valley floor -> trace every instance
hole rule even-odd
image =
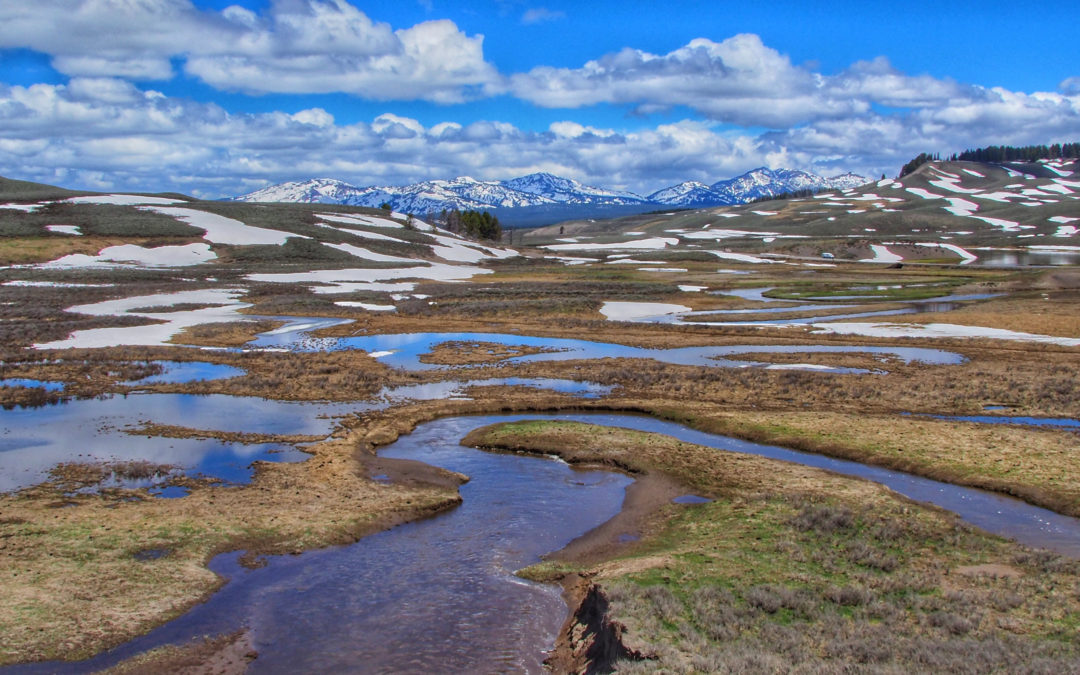
[[[871,482],[672,440],[669,436],[559,422],[560,411],[637,412],[699,430],[832,456],[1013,496],[1067,516],[1080,517],[1076,428],[1033,423],[1080,419],[1080,274],[1070,270],[1020,271],[909,265],[899,269],[853,264],[824,269],[731,263],[746,274],[717,274],[715,262],[681,261],[673,272],[598,266],[574,267],[529,258],[490,265],[494,273],[462,283],[421,282],[392,312],[327,302],[308,291],[254,285],[232,318],[194,323],[172,340],[211,349],[161,345],[52,350],[29,345],[64,339],[73,331],[131,326],[130,317],[64,313],[68,306],[102,301],[100,289],[0,286],[8,332],[1,393],[9,420],[109,396],[218,395],[333,407],[325,427],[258,427],[188,418],[143,419],[121,433],[151,441],[301,448],[304,461],[257,461],[249,478],[228,484],[168,466],[120,467],[70,454],[59,467],[0,496],[1,664],[81,659],[127,640],[182,613],[223,583],[206,565],[218,552],[246,550],[245,560],[353,542],[392,525],[454,508],[464,475],[380,458],[375,452],[425,420],[481,413],[539,411],[553,420],[474,431],[465,442],[487,448],[558,455],[573,463],[598,464],[667,482],[625,525],[635,536],[607,544],[580,545],[522,572],[528,578],[562,581],[578,604],[560,639],[555,669],[690,672],[803,669],[860,671],[1068,669],[1080,661],[1080,568],[1074,559],[997,538]],[[976,327],[973,337],[890,336],[829,331],[831,315],[895,310],[944,295],[977,297],[931,311],[847,321]],[[254,656],[251,637],[237,633],[185,650],[154,652],[125,669],[221,658],[240,669]],[[138,383],[174,361],[230,366],[231,377]],[[633,322],[607,320],[602,310],[610,301],[675,306],[707,314],[708,326],[666,308]],[[674,505],[664,490],[699,495],[709,503]],[[231,300],[202,299],[175,310],[197,312]],[[1007,417],[1040,418],[1026,425],[993,423]],[[184,491],[178,500],[156,496],[168,488]],[[171,291],[138,281],[143,294]],[[1009,339],[996,338],[991,329],[1014,331]],[[947,416],[990,416],[982,423]],[[48,390],[27,381],[64,383]]]

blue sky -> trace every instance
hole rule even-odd
[[[360,184],[393,184],[463,175],[495,180],[543,169],[596,184],[646,193],[685,180],[716,181],[763,164],[834,173],[892,174],[913,154],[1001,143],[1036,143],[1080,140],[1080,70],[1068,28],[1080,24],[1076,2],[1043,1],[1035,9],[1016,2],[793,2],[519,2],[514,0],[362,2],[336,0],[0,0],[0,175],[94,189],[175,190],[208,197],[237,194],[276,182],[323,176]]]

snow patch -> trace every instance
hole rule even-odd
[[[1024,229],[1035,229],[1031,226],[1021,225],[1013,221],[973,215],[969,217],[981,220],[989,224],[997,227],[1001,227],[1003,231],[1010,232],[1015,232]]]
[[[101,328],[76,331],[67,339],[33,345],[38,349],[96,348],[118,346],[144,346],[167,345],[169,340],[185,328],[201,324],[252,320],[239,314],[239,310],[252,306],[239,300],[244,291],[240,289],[204,289],[173,293],[138,296],[67,308],[68,312],[98,316],[110,316],[129,315],[158,320],[163,322],[146,326]],[[138,312],[132,311],[144,307],[171,306],[189,304],[213,304],[218,306],[179,312]]]
[[[992,328],[941,323],[917,324],[872,323],[812,323],[813,333],[822,334],[858,335],[869,337],[900,338],[908,337],[917,338],[985,338],[1055,344],[1063,346],[1080,346],[1080,339],[1049,336]]]
[[[173,207],[144,207],[145,209],[181,220],[193,226],[205,230],[204,240],[214,243],[232,245],[281,245],[290,237],[308,238],[299,235],[245,225],[243,222],[203,211]]]
[[[396,305],[388,305],[376,304],[352,301],[338,301],[333,304],[338,306],[364,309],[368,311],[396,311]]]
[[[944,209],[957,216],[969,216],[979,209],[978,205],[974,203],[961,198],[950,197],[945,199],[951,204]]]
[[[611,243],[590,243],[556,244],[546,245],[541,248],[552,250],[657,250],[678,244],[678,238],[654,237],[645,239]]]
[[[105,195],[86,196],[70,198],[62,201],[69,203],[76,204],[97,204],[120,205],[165,205],[181,203],[187,203],[183,200],[124,194],[109,194]]]
[[[915,188],[909,187],[905,190],[924,199],[943,199],[945,196],[933,193],[921,188]]]
[[[0,204],[0,209],[5,209],[22,211],[28,213],[33,212],[41,208],[45,204],[21,204],[10,203],[6,204]]]
[[[61,225],[57,224],[55,225],[46,225],[45,229],[54,233],[78,236],[84,235],[81,231],[80,226],[68,225]]]
[[[935,243],[918,243],[915,245],[923,247],[940,248],[948,250],[959,255],[962,259],[961,265],[965,265],[977,260],[977,256],[973,255],[967,250],[953,244]]]
[[[743,254],[725,251],[719,251],[711,250],[705,252],[716,256],[722,259],[757,264],[778,264],[780,261],[763,258],[747,254]]]
[[[493,273],[493,270],[470,266],[463,266],[435,263],[425,266],[378,269],[365,269],[359,268],[288,273],[263,273],[251,274],[246,277],[250,281],[277,283],[294,283],[308,285],[323,285],[313,288],[314,293],[339,293],[370,289],[374,282],[383,282],[404,279],[423,279],[448,282],[468,280],[477,275]]]
[[[367,249],[349,244],[337,244],[325,243],[324,245],[347,253],[355,257],[366,260],[376,262],[397,262],[415,264],[415,260],[407,258],[376,253]]]
[[[180,246],[164,246],[153,248],[148,248],[132,244],[114,246],[105,248],[95,255],[71,254],[37,266],[41,268],[80,268],[103,267],[175,267],[195,265],[209,262],[217,257],[208,244],[196,243]]]
[[[692,311],[691,307],[676,304],[664,303],[630,302],[617,302],[609,301],[604,303],[600,311],[609,321],[626,321],[681,313]]]
[[[888,263],[900,262],[904,260],[902,257],[890,251],[886,246],[874,244],[870,246],[875,258],[863,259],[859,262]]]

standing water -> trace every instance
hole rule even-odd
[[[356,544],[308,552],[298,556],[269,556],[264,567],[248,571],[237,564],[239,552],[216,557],[209,567],[230,580],[223,589],[185,615],[125,645],[87,661],[14,667],[13,672],[82,672],[105,667],[150,648],[248,628],[260,657],[250,665],[252,672],[543,672],[542,663],[568,611],[557,587],[524,581],[513,574],[614,516],[619,511],[630,477],[605,471],[579,471],[552,459],[488,453],[461,446],[456,441],[473,429],[508,417],[456,417],[429,423],[380,452],[380,456],[418,460],[468,475],[471,480],[460,488],[464,503],[447,513],[366,537]]]

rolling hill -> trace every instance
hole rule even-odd
[[[1080,240],[1076,236],[1080,220],[1080,163],[1075,160],[1046,160],[1026,163],[930,162],[905,177],[820,193],[806,198],[777,200],[720,208],[631,216],[607,221],[573,220],[529,232],[523,241],[574,255],[641,246],[645,240],[666,251],[740,251],[757,257],[784,255],[820,258],[824,253],[840,259],[897,262],[902,260],[981,261],[1051,263],[1080,254]]]

